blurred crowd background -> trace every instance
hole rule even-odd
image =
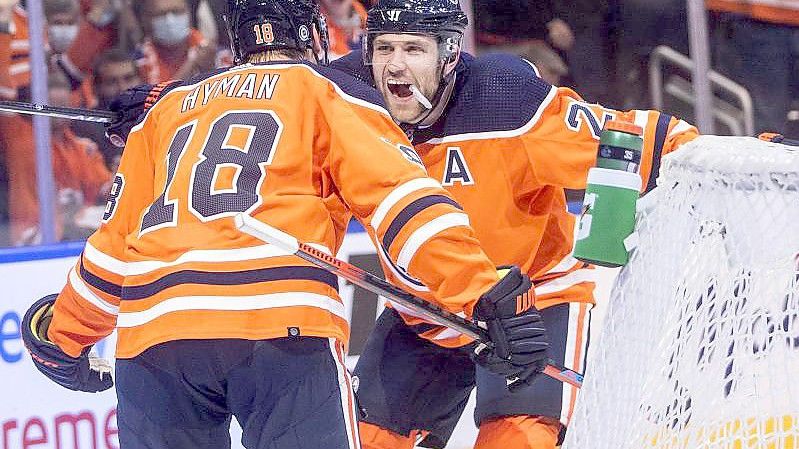
[[[693,121],[693,109],[686,0],[471,0],[462,4],[470,10],[474,29],[467,48],[476,54],[508,51],[534,62],[546,82],[575,89],[585,100],[620,109],[657,108]],[[45,26],[48,101],[51,105],[104,109],[119,92],[139,84],[185,78],[233,63],[221,15],[226,0],[42,0]],[[799,72],[799,0],[706,0],[710,36],[715,134],[739,135],[773,131],[797,137]],[[97,227],[106,202],[105,197],[122,151],[106,141],[102,125],[53,118],[50,123],[55,241],[83,240]],[[35,138],[30,116],[0,113],[0,247],[32,245],[42,243],[36,176]],[[26,1],[0,0],[0,100],[31,100],[31,44]],[[369,0],[320,0],[329,28],[332,60],[360,46]]]

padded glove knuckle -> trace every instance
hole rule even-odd
[[[21,335],[26,348],[29,352],[36,368],[42,373],[56,383],[66,388],[77,391],[96,392],[105,390],[114,385],[110,374],[94,370],[90,367],[88,355],[90,348],[85,348],[79,357],[73,357],[67,354],[56,345],[47,339],[47,333],[57,295],[49,295],[34,303],[24,315],[21,327]]]
[[[113,99],[109,105],[109,109],[117,114],[117,118],[113,121],[106,125],[106,135],[113,145],[120,147],[124,145],[132,129],[143,120],[145,113],[166,93],[181,83],[177,81],[168,81],[154,85],[148,84],[142,85],[126,90]]]

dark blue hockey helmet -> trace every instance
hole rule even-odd
[[[429,35],[436,37],[438,41],[442,59],[449,59],[459,49],[464,31],[468,25],[468,18],[461,8],[458,0],[380,0],[368,12],[366,28],[367,36],[363,41],[365,63],[371,63],[371,45],[375,36],[381,34],[403,34],[407,33]]]
[[[235,62],[239,64],[245,61],[248,55],[265,51],[286,49],[304,51],[312,49],[314,44],[313,29],[316,28],[320,37],[320,44],[324,54],[318,59],[323,63],[327,63],[328,38],[326,25],[316,0],[227,0],[227,11],[223,17],[227,27]]]

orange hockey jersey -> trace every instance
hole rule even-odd
[[[551,86],[539,78],[534,67],[522,59],[506,55],[491,55],[476,58],[464,53],[457,67],[456,84],[445,115],[430,127],[414,130],[413,143],[431,177],[438,180],[464,208],[485,251],[496,265],[518,265],[533,278],[537,297],[536,306],[540,309],[567,302],[593,303],[593,269],[571,256],[575,219],[567,210],[564,189],[585,189],[588,170],[595,165],[599,135],[606,120],[617,119],[632,121],[645,129],[641,173],[645,190],[654,187],[661,156],[696,136],[696,129],[684,121],[656,111],[619,111],[584,102],[573,90]],[[455,332],[432,325],[406,312],[404,318],[421,335],[443,346],[460,346],[466,340]],[[422,295],[426,294],[421,284],[393,267],[388,258],[382,257],[387,276]],[[369,82],[371,74],[363,72],[360,53],[356,52],[332,64]]]
[[[18,100],[18,90],[29,87],[31,74],[29,32],[26,11],[20,6],[15,6],[13,13],[12,30],[10,34],[0,32],[0,99],[13,100]]]
[[[705,5],[709,11],[728,12],[736,13],[757,20],[787,25],[799,26],[799,2],[787,0],[706,0]]]
[[[377,93],[356,80],[333,70],[302,63],[274,63],[240,66],[175,89],[162,97],[130,134],[101,227],[91,238],[56,302],[49,338],[72,356],[118,328],[117,358],[131,358],[149,347],[169,340],[221,338],[265,339],[295,335],[348,338],[347,320],[335,276],[236,230],[233,216],[245,212],[329,253],[338,252],[352,211],[377,241],[385,242],[385,252],[392,262],[426,284],[437,302],[450,311],[469,313],[479,296],[498,280],[495,268],[479,247],[461,207],[421,168],[402,131],[392,122]]]

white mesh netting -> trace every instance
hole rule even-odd
[[[591,344],[585,382],[563,447],[569,449],[692,449],[799,448],[799,149],[748,138],[704,136],[664,158],[658,188],[642,200],[649,206],[638,216],[639,245],[616,281],[599,338]]]

